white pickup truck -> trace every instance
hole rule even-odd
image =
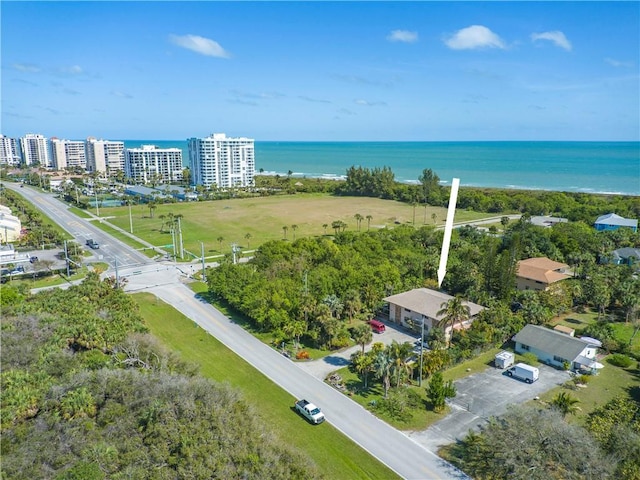
[[[296,402],[294,407],[297,412],[306,418],[310,422],[314,424],[318,424],[322,423],[325,419],[324,415],[318,407],[311,403],[303,399]]]

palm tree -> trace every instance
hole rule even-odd
[[[221,252],[222,250],[222,242],[224,241],[224,237],[220,236],[216,238],[219,243],[219,248]]]
[[[365,350],[365,345],[371,342],[373,338],[372,330],[369,325],[365,324],[361,324],[354,328],[353,333],[353,338],[356,343],[361,345],[362,349],[363,355]]]
[[[438,321],[438,326],[443,327],[446,333],[447,327],[449,324],[452,330],[456,323],[460,323],[460,325],[470,317],[470,310],[469,306],[464,304],[461,296],[457,295],[448,301],[441,304],[441,309],[436,314],[443,317]],[[451,337],[451,332],[448,336],[449,340]]]
[[[336,235],[337,235],[339,230],[340,230],[342,222],[338,220],[332,222],[331,226],[334,230]]]
[[[292,224],[291,227],[293,234],[293,241],[295,241],[296,237],[295,238],[295,233],[298,228],[298,225],[296,224]]]
[[[435,226],[437,219],[437,215],[434,211],[434,213],[432,213],[431,217]]]
[[[154,201],[150,201],[148,204],[149,211],[150,213],[150,217],[153,218],[154,216],[154,212],[157,207],[156,203]]]
[[[357,222],[357,227],[359,233],[360,231],[360,229],[361,223],[364,218],[361,214],[357,213],[354,216]]]
[[[244,238],[247,240],[247,249],[251,248],[250,247],[250,240],[252,237],[253,236],[249,233],[247,233]]]
[[[366,390],[367,387],[368,379],[368,375],[372,370],[374,366],[374,356],[366,354],[359,352],[357,352],[352,355],[351,360],[354,367],[357,373],[362,376],[363,381],[363,385]]]
[[[158,216],[162,221],[160,229],[160,233],[163,233],[165,222],[166,215],[162,214]]]
[[[289,227],[285,225],[285,226],[282,227],[284,237],[285,241],[287,239],[287,235],[288,229]]]
[[[376,376],[382,380],[384,391],[384,398],[387,398],[390,385],[390,373],[393,362],[388,347],[378,353],[374,361],[374,365]]]
[[[327,231],[328,224],[324,223],[326,224],[323,224],[322,226],[324,230],[324,235],[326,235],[327,234],[326,229]]]
[[[371,216],[373,215],[367,215],[366,218],[368,223],[367,228],[368,231],[370,228],[370,223],[373,217]]]
[[[413,349],[411,344],[407,342],[400,343],[394,340],[393,340],[392,344],[388,347],[390,351],[390,355],[393,363],[391,370],[393,373],[396,380],[396,388],[399,388],[401,380],[410,373],[411,367],[406,360],[411,354]]]
[[[569,414],[574,414],[578,411],[582,409],[577,405],[580,401],[566,392],[560,392],[555,396],[551,402],[552,408],[558,409],[564,418]]]

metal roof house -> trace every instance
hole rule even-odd
[[[518,290],[547,290],[551,284],[572,277],[569,273],[569,265],[553,261],[545,257],[537,257],[524,260],[518,262],[516,277],[516,286]]]
[[[588,337],[576,338],[560,332],[536,325],[527,325],[513,337],[516,353],[524,354],[529,352],[535,354],[538,359],[544,363],[558,367],[563,367],[566,361],[570,366],[570,370],[586,370],[593,373],[604,366],[596,361],[597,349],[602,345],[598,340]]]
[[[617,249],[612,252],[611,259],[612,263],[620,265],[622,264],[629,265],[640,265],[640,248],[622,247],[624,248]]]
[[[613,213],[608,213],[610,214],[603,215],[597,218],[594,224],[597,231],[616,230],[622,227],[631,228],[633,232],[637,232],[638,223],[638,219],[627,219],[618,215]]]
[[[383,300],[389,304],[389,319],[390,321],[419,333],[424,321],[424,330],[425,334],[442,320],[443,316],[436,313],[443,308],[443,304],[455,297],[438,291],[425,288],[418,288],[406,292],[386,297]],[[468,301],[461,302],[469,308],[470,318],[460,326],[457,325],[453,328],[466,328],[471,325],[474,319],[485,307]],[[448,327],[444,334],[450,335],[452,327]]]

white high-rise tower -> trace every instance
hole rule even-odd
[[[255,170],[255,161],[254,140],[247,138],[231,138],[222,133],[217,133],[205,138],[192,138],[188,139],[190,168],[192,177],[191,184],[209,186],[214,185],[221,188],[240,186],[244,187],[253,185]]]

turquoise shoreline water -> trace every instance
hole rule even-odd
[[[416,182],[423,169],[430,168],[437,174],[445,185],[455,177],[460,178],[461,186],[526,189],[633,195],[640,195],[640,142],[265,142],[255,141],[256,171],[284,175],[290,171],[296,176],[337,178],[344,176],[348,168],[353,165],[371,168],[389,166],[398,181]],[[136,147],[142,144],[153,144],[163,148],[175,147],[183,149],[183,164],[188,165],[187,141],[125,140],[125,147]]]

